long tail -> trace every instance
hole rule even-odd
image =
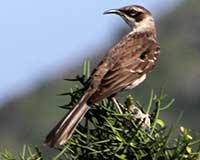
[[[89,107],[86,103],[87,99],[86,96],[83,96],[77,105],[67,114],[61,119],[58,123],[50,132],[47,136],[44,141],[44,145],[49,145],[47,146],[52,147],[65,144],[70,138],[75,130],[77,126],[86,113],[88,111]]]

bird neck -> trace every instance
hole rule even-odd
[[[148,17],[143,20],[139,22],[135,22],[131,32],[131,34],[147,33],[155,38],[156,38],[156,33],[155,24],[154,20],[150,17]]]

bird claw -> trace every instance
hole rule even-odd
[[[144,129],[150,130],[151,126],[151,124],[149,114],[145,113],[144,113],[138,108],[134,106],[133,106],[131,110],[129,111],[131,111],[133,115],[133,119],[138,122],[139,126]]]

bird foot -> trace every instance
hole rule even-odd
[[[139,126],[141,126],[141,128],[145,129],[150,130],[151,124],[149,114],[145,113],[144,113],[137,107],[133,106],[131,110],[130,110],[133,114],[133,119],[138,122]]]

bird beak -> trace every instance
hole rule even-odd
[[[116,9],[111,9],[106,11],[102,14],[116,14],[121,15],[122,12],[120,10]]]

